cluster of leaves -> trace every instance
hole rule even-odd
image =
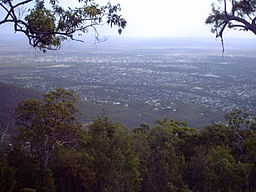
[[[15,4],[13,0],[0,0],[0,8],[6,13],[0,21],[0,25],[6,23],[13,23],[15,31],[24,33],[28,38],[30,45],[31,45],[42,50],[53,49],[58,49],[61,45],[63,41],[68,39],[81,41],[75,38],[75,35],[86,33],[91,29],[95,30],[96,38],[98,38],[97,27],[106,23],[118,27],[118,31],[120,34],[127,24],[124,18],[117,13],[121,11],[120,4],[114,5],[107,3],[107,5],[102,6],[98,4],[93,0],[80,0],[79,3],[80,7],[74,8],[65,8],[65,4],[60,5],[59,1],[53,0],[48,1],[42,0],[24,0]],[[27,9],[32,6],[34,8]]]
[[[256,118],[237,110],[227,115],[226,122],[210,125],[200,130],[190,128],[184,123],[167,119],[159,120],[154,128],[144,124],[139,127],[129,130],[122,125],[112,123],[105,117],[100,116],[91,125],[82,127],[76,120],[75,115],[77,111],[75,105],[76,98],[74,93],[61,89],[45,94],[43,101],[31,100],[24,101],[17,108],[17,119],[20,126],[16,134],[9,143],[1,143],[0,168],[0,191],[16,192],[20,191],[27,192],[62,192],[69,191],[80,192],[84,191],[101,192],[115,191],[120,192],[169,192],[237,192],[241,191],[246,192],[256,191]]]

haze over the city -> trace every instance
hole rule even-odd
[[[119,3],[121,4],[123,17],[127,20],[127,26],[123,32],[122,37],[187,37],[208,37],[213,38],[216,36],[210,32],[210,26],[205,24],[205,20],[211,11],[212,0],[198,0],[194,1],[188,0],[182,0],[178,1],[174,0],[160,0],[156,1],[140,0],[139,1],[133,0],[111,0],[110,2],[114,4]],[[254,38],[253,34],[249,32],[227,30],[224,35],[228,37],[247,38]],[[99,30],[100,36],[118,36],[117,29],[112,29],[108,26],[104,27],[100,26]],[[1,26],[0,27],[0,34],[8,34],[10,35],[14,33],[12,25],[6,24]],[[76,6],[80,4],[75,0],[70,0],[65,2],[67,7],[69,6]],[[96,2],[103,5],[109,1],[106,0],[96,0]],[[0,17],[3,17],[3,11],[0,9]]]

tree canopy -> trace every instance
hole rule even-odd
[[[43,50],[52,50],[59,49],[63,41],[70,39],[73,40],[81,41],[81,39],[77,39],[75,35],[82,35],[92,29],[95,31],[96,38],[98,38],[97,27],[106,23],[111,26],[117,26],[120,34],[127,24],[122,16],[118,14],[121,10],[120,4],[112,5],[110,2],[105,5],[99,5],[93,0],[78,0],[78,2],[73,2],[79,5],[79,7],[69,7],[63,2],[56,0],[0,0],[0,9],[5,13],[0,16],[0,25],[7,23],[12,23],[15,32],[21,32],[28,38],[29,44],[36,48]]]
[[[256,192],[256,117],[239,110],[235,110],[225,116],[226,121],[212,124],[200,130],[188,127],[187,123],[166,119],[158,120],[155,126],[151,127],[145,123],[134,129],[130,130],[120,123],[113,123],[104,116],[100,116],[93,123],[81,125],[76,117],[77,108],[76,104],[77,98],[72,91],[58,89],[44,95],[43,100],[27,100],[18,105],[16,112],[16,118],[19,126],[15,135],[11,136],[9,140],[3,140],[0,144],[0,192],[81,192],[85,191],[92,192],[159,192]]]
[[[222,40],[224,31],[228,28],[233,29],[243,30],[246,31],[250,31],[256,35],[256,0],[216,0],[212,5],[212,10],[210,14],[206,20],[206,24],[210,24],[212,27],[212,33],[216,33],[216,37],[220,37]]]

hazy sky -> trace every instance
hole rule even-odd
[[[128,23],[126,28],[123,32],[123,37],[130,36],[162,37],[188,37],[192,36],[199,37],[209,37],[207,36],[215,37],[210,31],[210,26],[205,25],[205,20],[209,13],[211,8],[211,4],[213,0],[110,0],[111,2],[116,3],[120,3],[122,7],[122,14],[126,19]],[[252,37],[253,35],[247,32],[240,32],[236,33],[229,31],[225,36],[234,37]],[[105,27],[100,30],[100,34],[105,35],[117,35],[117,30],[111,30]],[[0,32],[7,32],[7,27],[0,26]],[[77,0],[59,0],[62,1],[71,3],[79,1]],[[109,0],[96,0],[96,2],[106,2]]]
[[[123,33],[124,36],[145,36],[154,37],[158,36],[171,37],[184,37],[195,36],[199,37],[203,36],[210,37],[215,35],[210,32],[210,26],[206,25],[205,21],[211,9],[211,4],[214,0],[115,0],[110,2],[119,2],[122,7],[122,14],[126,19],[128,23],[126,28]],[[253,35],[247,32],[233,32],[233,30],[229,30],[226,36],[235,37],[252,37]]]
[[[124,32],[125,35],[152,36],[188,36],[192,35],[203,36],[209,35],[209,27],[205,26],[204,22],[209,12],[211,4],[209,0],[159,0],[155,1],[151,0],[118,0],[122,6],[123,10],[123,14],[127,19],[128,23],[127,28]]]

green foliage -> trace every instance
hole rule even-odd
[[[201,131],[200,138],[200,142],[205,145],[213,147],[216,147],[222,145],[228,145],[230,141],[231,132],[229,128],[226,126],[220,123],[211,125],[204,127]]]
[[[199,137],[199,133],[196,129],[190,128],[188,127],[186,123],[182,122],[177,122],[172,120],[164,119],[156,122],[162,127],[164,127],[168,129],[171,133],[172,139],[174,143],[173,145],[175,148],[175,152],[180,155],[182,155],[187,161],[194,153],[194,147],[197,146]]]
[[[251,162],[252,163],[256,164],[256,134],[254,133],[253,133],[249,135],[245,142],[245,149],[248,156]]]
[[[13,192],[16,184],[15,171],[16,170],[12,167],[8,166],[8,165],[5,158],[3,156],[1,157],[0,158],[0,192]]]
[[[49,170],[49,164],[53,159],[55,151],[59,148],[75,149],[80,141],[80,134],[82,133],[81,124],[76,121],[75,115],[78,110],[75,105],[76,97],[73,92],[62,89],[58,89],[44,95],[43,101],[33,100],[26,100],[17,107],[17,122],[20,127],[14,139],[15,146],[26,153],[38,162],[38,167],[40,175],[40,191],[55,191],[54,186],[54,179],[51,174],[51,170]]]
[[[122,125],[116,124],[111,123],[107,118],[103,117],[99,117],[89,128],[88,133],[91,137],[88,148],[90,149],[90,152],[94,158],[95,177],[96,181],[92,187],[92,191],[98,192],[123,191],[128,191],[130,192],[139,190],[138,189],[140,179],[139,178],[138,166],[139,160],[137,155],[134,151],[132,147],[130,138],[126,129]]]
[[[15,186],[15,190],[13,191],[28,190],[32,190],[32,189],[39,192],[55,192],[55,188],[54,179],[51,170],[48,168],[42,169],[38,160],[32,157],[24,151],[19,148],[13,148],[12,150],[7,152],[7,157],[9,166],[13,167],[15,171],[15,178],[17,183]]]
[[[205,177],[209,178],[207,180],[208,190],[213,192],[224,191],[240,191],[242,188],[246,180],[246,175],[247,177],[250,167],[250,165],[245,163],[237,162],[233,156],[232,157],[231,151],[229,148],[225,147],[217,147],[217,148],[213,150],[209,157],[207,165],[205,171]]]
[[[193,157],[187,162],[186,171],[184,175],[184,179],[186,180],[189,187],[192,191],[200,192],[204,192],[208,191],[207,180],[208,178],[203,175],[204,171],[206,167],[209,154],[209,150],[203,145],[204,146],[199,146],[195,148],[195,153]]]
[[[17,122],[20,127],[9,145],[0,145],[0,191],[15,192],[81,192],[85,191],[90,192],[160,192],[252,192],[256,190],[256,127],[255,118],[241,111],[236,110],[226,115],[226,121],[213,124],[199,130],[190,128],[184,123],[166,119],[158,120],[154,128],[144,124],[132,130],[128,130],[121,124],[113,123],[103,116],[98,117],[93,123],[83,129],[80,123],[76,120],[75,115],[78,111],[76,105],[77,98],[73,92],[61,89],[57,89],[44,95],[43,100],[26,100],[17,107]]]
[[[251,138],[253,138],[253,132],[255,125],[255,118],[239,110],[235,110],[225,116],[226,122],[222,123],[220,122],[207,127],[201,130],[200,141],[204,148],[201,147],[201,152],[196,153],[199,154],[194,157],[190,163],[190,170],[195,176],[192,185],[196,189],[202,191],[242,191],[240,190],[250,191],[255,189],[255,180],[254,168],[255,164],[253,163],[254,155],[254,145]],[[193,171],[193,166],[196,163],[201,166],[197,166],[203,175],[196,174]],[[228,180],[227,182],[223,182],[223,180]],[[194,183],[198,181],[199,185]]]
[[[229,127],[234,131],[249,129],[255,122],[254,120],[249,114],[237,109],[225,115],[225,119],[227,120],[228,124]]]
[[[53,176],[52,177],[52,172],[49,168],[45,168],[47,169],[42,170],[40,174],[41,174],[41,181],[40,186],[38,190],[40,192],[56,192],[55,187],[55,180]]]
[[[20,128],[17,134],[17,141],[21,146],[26,147],[26,144],[29,148],[28,152],[32,155],[39,158],[46,163],[45,167],[52,153],[56,148],[63,146],[69,148],[74,148],[78,140],[79,135],[81,131],[81,124],[76,121],[75,115],[78,110],[74,104],[76,101],[76,96],[72,92],[61,89],[57,89],[56,91],[50,92],[47,94],[45,94],[43,101],[33,100],[27,100],[22,103],[18,106],[16,110],[17,114],[17,122]]]
[[[83,153],[72,153],[72,155],[65,163],[63,167],[59,167],[58,171],[57,173],[55,168],[56,180],[57,190],[63,192],[68,192],[73,190],[76,191],[91,191],[94,183],[96,179],[95,178],[95,173],[93,167],[93,159],[89,156]]]
[[[46,9],[36,8],[37,9],[32,9],[30,14],[25,17],[25,21],[26,19],[28,26],[29,24],[29,32],[32,35],[38,34],[36,39],[34,43],[36,47],[43,47],[52,46],[56,47],[60,46],[61,42],[59,38],[54,35],[54,31],[56,30],[55,23],[54,23],[56,19],[55,18],[51,11]],[[40,33],[40,32],[44,32],[45,33]]]
[[[95,175],[93,167],[93,162],[94,158],[86,152],[86,148],[81,145],[79,150],[72,150],[63,148],[59,148],[54,155],[54,159],[51,165],[52,170],[54,175],[56,186],[56,190],[61,192],[80,191],[91,191],[92,186],[95,180]]]
[[[0,2],[1,8],[4,14],[0,21],[0,25],[6,23],[14,23],[14,31],[21,32],[27,36],[30,44],[31,45],[44,51],[48,49],[57,49],[61,46],[62,42],[68,39],[82,41],[74,37],[78,34],[80,35],[86,33],[90,30],[95,30],[95,37],[98,38],[97,26],[103,25],[104,23],[110,24],[111,27],[116,26],[118,27],[118,31],[120,34],[126,25],[126,20],[117,14],[122,10],[119,4],[115,5],[108,3],[105,5],[99,5],[93,0],[86,0],[84,1],[78,0],[79,7],[73,8],[70,7],[66,8],[65,3],[53,0],[48,1],[42,0],[27,0],[21,1],[16,4],[11,0],[1,0]],[[28,6],[30,9],[34,4],[34,7],[21,14],[17,15],[21,8]]]
[[[141,161],[140,168],[142,175],[142,191],[190,191],[187,186],[184,182],[183,177],[183,172],[185,164],[185,158],[184,158],[187,154],[187,150],[182,151],[182,149],[185,149],[186,142],[190,140],[189,138],[192,137],[194,130],[187,128],[184,123],[172,121],[173,120],[163,119],[165,120],[158,121],[158,125],[151,129],[146,125],[142,125],[134,130],[134,142],[138,142],[138,139],[144,139],[140,141],[142,148],[134,144],[136,146],[136,150],[139,152]]]
[[[246,136],[244,147],[245,145],[246,162],[250,163],[252,166],[252,167],[249,174],[247,184],[248,182],[248,189],[252,191],[255,190],[256,190],[256,137],[255,124],[253,124],[250,128],[250,132],[247,137]]]

